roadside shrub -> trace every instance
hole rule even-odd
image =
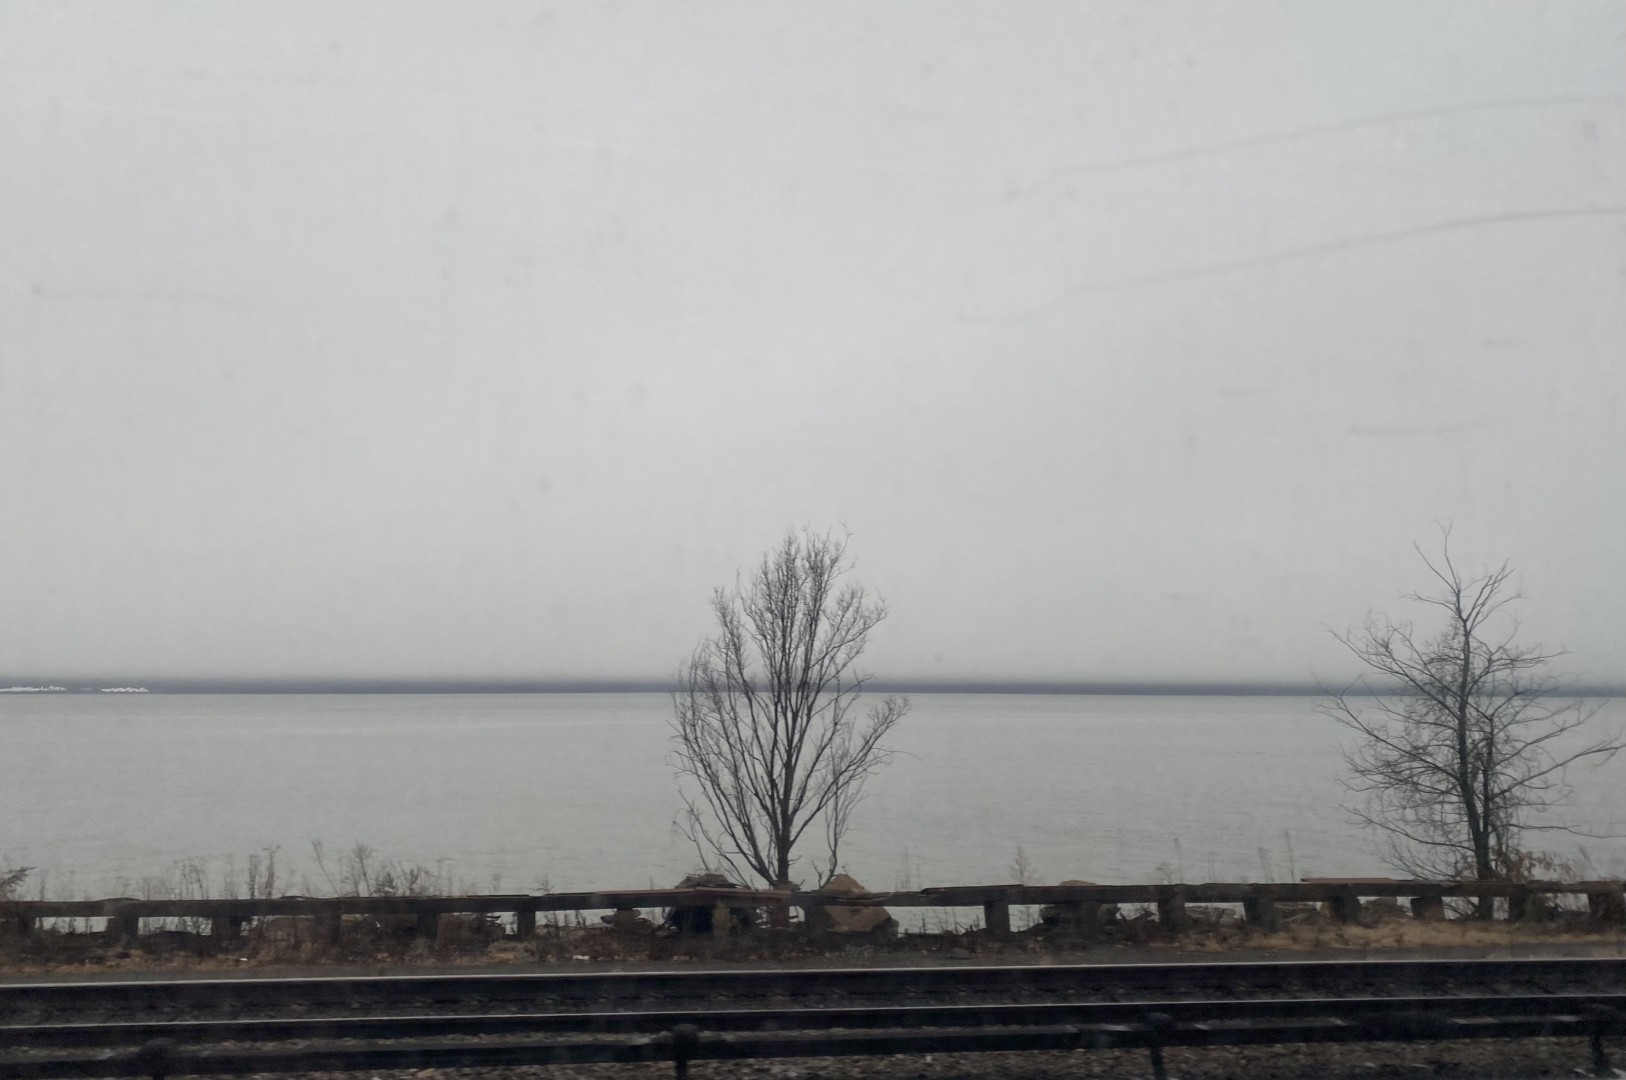
[[[29,867],[22,867],[0,872],[0,901],[19,899],[18,892],[33,868]]]

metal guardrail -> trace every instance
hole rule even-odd
[[[822,925],[816,913],[831,907],[981,908],[991,933],[1009,933],[1009,907],[1032,905],[1087,911],[1091,905],[1140,904],[1156,907],[1160,920],[1174,927],[1184,925],[1186,904],[1242,904],[1249,921],[1268,928],[1276,924],[1278,904],[1322,903],[1343,921],[1358,918],[1363,902],[1375,899],[1408,899],[1414,916],[1439,917],[1446,899],[1505,899],[1510,919],[1535,915],[1542,897],[1586,896],[1591,915],[1600,922],[1626,922],[1626,888],[1621,881],[1537,882],[1358,879],[1317,879],[1291,883],[1236,883],[1030,886],[1017,884],[949,887],[843,895],[736,888],[621,890],[566,893],[450,896],[138,900],[130,897],[80,901],[16,901],[0,903],[0,920],[9,920],[15,931],[27,935],[41,919],[106,919],[114,935],[130,940],[139,934],[141,920],[208,919],[216,936],[234,936],[251,919],[306,917],[336,926],[346,916],[415,917],[419,936],[434,938],[441,915],[513,914],[521,938],[534,932],[538,913],[713,906],[766,908],[783,912],[800,907],[815,930]]]

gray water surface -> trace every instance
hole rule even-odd
[[[699,860],[674,823],[680,804],[667,758],[670,698],[659,694],[411,695],[16,695],[0,696],[0,865],[36,866],[29,894],[59,898],[160,892],[181,860],[200,860],[212,895],[228,894],[253,854],[279,848],[280,892],[331,892],[313,856],[312,841],[322,841],[330,874],[345,850],[364,842],[382,858],[438,868],[444,880],[470,890],[638,888],[674,883]],[[842,852],[846,870],[872,888],[1010,881],[1019,844],[1039,881],[1251,880],[1389,873],[1371,836],[1349,822],[1338,777],[1340,731],[1304,697],[917,695],[893,742],[899,754],[876,779]],[[1616,838],[1580,840],[1598,873],[1626,872],[1626,761],[1576,775],[1576,820]],[[1626,720],[1626,702],[1613,698],[1595,722],[1618,727]],[[1554,848],[1573,855],[1576,840],[1544,836]]]

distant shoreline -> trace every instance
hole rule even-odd
[[[116,691],[97,686],[69,687],[65,684],[83,680],[0,680],[0,693],[10,692],[22,697],[136,692],[156,694],[423,695],[485,694],[634,693],[670,693],[676,685],[666,680],[550,680],[522,681],[390,680],[194,680],[108,682]],[[1316,684],[1175,682],[1089,682],[962,680],[958,681],[876,680],[866,686],[867,693],[1116,696],[1317,696],[1326,692],[1326,687]],[[1626,697],[1626,687],[1578,685],[1564,689],[1563,697]]]

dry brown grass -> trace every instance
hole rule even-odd
[[[1523,924],[1469,920],[1428,921],[1399,918],[1383,920],[1371,925],[1349,924],[1321,921],[1290,924],[1275,934],[1254,934],[1244,943],[1252,948],[1289,950],[1308,949],[1343,949],[1376,951],[1400,949],[1473,949],[1490,950],[1546,944],[1626,944],[1626,936],[1620,929],[1559,923]]]
[[[1359,923],[1345,924],[1309,906],[1283,906],[1280,930],[1267,933],[1247,924],[1235,908],[1192,907],[1190,930],[1170,935],[1148,911],[1130,909],[1091,937],[1039,925],[1000,941],[982,929],[954,929],[889,937],[833,936],[816,941],[799,926],[776,930],[761,928],[719,939],[708,933],[679,933],[653,928],[648,922],[617,929],[583,915],[552,916],[539,923],[534,937],[519,941],[493,916],[442,916],[435,941],[420,939],[412,918],[346,917],[337,936],[310,918],[272,918],[251,923],[237,940],[218,941],[207,933],[168,929],[144,935],[134,947],[124,948],[97,931],[46,929],[25,938],[0,937],[0,973],[396,965],[422,966],[686,963],[800,963],[838,957],[842,962],[903,964],[933,960],[1118,962],[1185,954],[1280,953],[1365,954],[1442,951],[1494,953],[1507,950],[1626,949],[1626,928],[1594,924],[1582,913],[1562,913],[1545,922],[1525,923],[1414,919],[1394,905],[1368,904]]]

